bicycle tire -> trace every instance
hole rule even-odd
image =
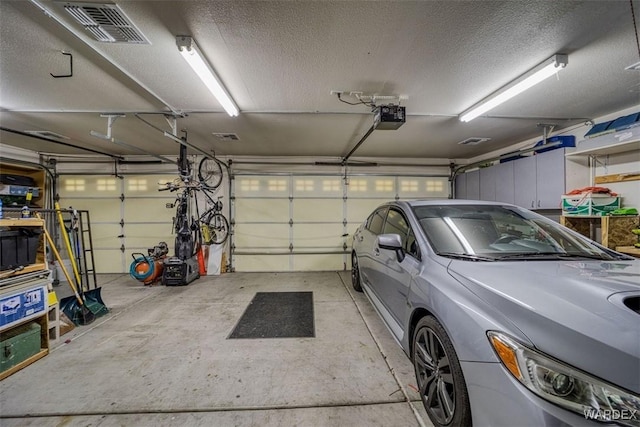
[[[223,243],[227,240],[229,232],[229,223],[227,219],[222,213],[216,213],[211,215],[208,222],[206,224],[209,230],[211,244],[219,245]]]
[[[200,162],[198,169],[198,177],[202,185],[208,188],[213,189],[218,188],[222,181],[223,175],[222,168],[220,164],[217,160],[208,157],[204,157]]]

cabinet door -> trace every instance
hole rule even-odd
[[[496,166],[491,166],[489,167],[480,169],[480,200],[491,201],[496,201]]]
[[[467,175],[466,173],[462,173],[458,175],[457,175],[455,179],[455,199],[466,199],[467,197],[466,184],[466,179]]]
[[[512,204],[515,202],[514,195],[515,197],[514,178],[514,160],[509,162],[503,163],[493,166],[496,170],[495,176],[496,188],[495,200],[501,202]]]
[[[466,198],[472,200],[480,200],[480,174],[479,170],[475,170],[466,174],[466,189],[467,191]]]
[[[514,161],[514,201],[516,205],[529,209],[534,209],[536,204],[536,156],[529,156]]]
[[[561,209],[561,197],[565,191],[565,162],[564,149],[557,149],[535,155],[537,163],[536,167],[537,173],[536,183],[537,189],[537,197],[536,208],[543,209]]]

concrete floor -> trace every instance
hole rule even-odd
[[[49,355],[0,382],[0,426],[250,426],[432,426],[417,395],[412,364],[391,336],[364,295],[352,291],[348,272],[277,273],[236,273],[202,278],[185,287],[144,286],[127,275],[106,275],[98,277],[103,297],[111,312],[90,325],[78,327],[54,342]],[[226,340],[256,292],[313,291],[316,338],[258,339]],[[66,290],[57,288],[59,296]]]

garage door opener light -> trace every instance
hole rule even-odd
[[[494,108],[539,83],[561,70],[565,68],[568,63],[568,55],[564,54],[556,54],[491,95],[479,104],[463,113],[459,117],[460,121],[464,122],[468,122]]]
[[[205,59],[192,37],[186,36],[176,36],[176,42],[179,50],[182,56],[230,116],[237,116],[239,111],[237,106],[208,62]]]

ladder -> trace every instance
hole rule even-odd
[[[65,209],[61,212],[70,214],[70,219],[64,221],[69,223],[70,236],[74,237],[74,255],[81,278],[81,282],[79,291],[82,292],[97,288],[97,280],[95,268],[95,263],[89,211],[87,210]]]

